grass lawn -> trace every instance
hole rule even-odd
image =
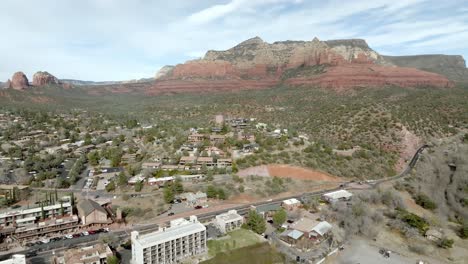
[[[259,243],[245,247],[235,249],[228,252],[222,252],[218,254],[213,258],[200,263],[202,264],[237,264],[235,263],[244,264],[259,264],[282,263],[286,263],[285,257],[272,248],[269,244],[265,242],[266,243]]]
[[[228,233],[228,235],[220,239],[207,241],[209,252],[209,256],[214,256],[221,252],[233,250],[239,248],[245,247],[260,243],[262,242],[262,239],[252,231],[241,228],[232,232]]]

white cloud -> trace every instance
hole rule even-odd
[[[444,51],[468,55],[468,48],[462,45],[467,29],[468,21],[462,10],[456,9],[465,3],[461,0],[447,0],[442,3],[435,0],[363,0],[343,1],[339,0],[319,1],[283,0],[203,0],[197,1],[175,0],[170,2],[134,0],[85,0],[81,1],[67,0],[1,0],[0,10],[5,10],[0,17],[0,30],[2,37],[0,44],[0,80],[5,80],[18,70],[24,70],[30,77],[36,70],[47,70],[62,78],[76,78],[92,80],[124,80],[154,75],[160,65],[181,63],[185,60],[200,57],[209,49],[220,50],[230,48],[241,41],[254,36],[259,36],[269,42],[289,39],[310,40],[317,36],[321,39],[350,38],[364,38],[378,51],[393,53],[411,52],[418,53],[437,52],[437,44]]]

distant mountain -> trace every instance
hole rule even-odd
[[[422,55],[400,56],[382,56],[385,60],[395,65],[402,67],[410,67],[419,69],[440,74],[445,76],[454,81],[463,82],[468,82],[468,70],[465,61],[463,57],[459,55],[446,55],[436,54],[434,55]]]
[[[118,81],[101,81],[103,82],[88,81],[69,79],[60,79],[60,82],[72,85],[81,86],[98,86],[115,85],[133,83],[144,83],[154,81],[154,78],[143,78],[141,79],[136,80]]]
[[[281,41],[270,44],[255,36],[225,51],[208,51],[202,59],[189,61],[177,65],[168,72],[156,80],[149,93],[154,94],[169,92],[234,90],[267,88],[282,84],[296,86],[315,86],[340,90],[355,87],[379,87],[389,85],[405,87],[423,86],[448,87],[454,85],[445,76],[417,69],[413,67],[399,67],[369,47],[365,40],[359,39],[352,39],[321,41],[315,38],[311,41]]]

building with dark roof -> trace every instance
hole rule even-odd
[[[103,224],[107,224],[111,222],[109,218],[108,220],[108,215],[106,209],[104,208],[96,202],[92,200],[88,199],[87,199],[80,201],[77,206],[79,216],[83,225]]]

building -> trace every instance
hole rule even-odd
[[[161,165],[161,163],[159,162],[145,162],[143,163],[142,164],[142,169],[159,169]]]
[[[345,190],[339,190],[337,191],[332,192],[324,194],[323,194],[322,198],[327,201],[327,202],[332,203],[339,201],[348,201],[351,199],[352,195],[353,194]]]
[[[188,135],[188,142],[191,143],[198,143],[203,141],[205,137],[205,135],[196,133],[195,133]]]
[[[196,163],[196,157],[194,156],[185,156],[180,158],[179,165],[183,166],[188,165],[192,165]]]
[[[26,256],[24,255],[19,254],[15,254],[14,256],[13,254],[11,258],[6,260],[0,261],[0,264],[26,264]]]
[[[108,257],[113,256],[113,252],[107,244],[96,244],[96,245],[85,247],[75,248],[66,250],[63,257],[55,258],[55,264],[105,264]]]
[[[213,144],[223,144],[225,140],[225,136],[223,135],[211,135],[210,134],[209,139],[212,145]]]
[[[138,231],[131,232],[132,252],[132,264],[167,263],[175,263],[187,258],[203,253],[207,250],[206,243],[206,227],[198,221],[196,216],[191,216],[189,221],[183,218],[174,220],[170,222],[170,227],[162,228],[155,232],[143,235],[140,235]]]
[[[170,176],[166,177],[154,178],[153,177],[148,179],[148,184],[151,185],[155,185],[162,186],[166,184],[167,182],[171,182],[174,181],[174,177]]]
[[[261,215],[265,218],[272,215],[281,208],[279,204],[275,203],[273,204],[267,204],[255,206],[251,206],[251,209],[255,210],[257,213]]]
[[[183,181],[197,181],[202,180],[206,177],[205,176],[204,174],[196,174],[192,175],[177,175],[176,178],[180,178]]]
[[[304,233],[306,237],[309,237],[309,235],[313,230],[314,228],[319,222],[313,219],[305,217],[303,217],[291,225],[291,228],[302,232]]]
[[[80,201],[77,206],[78,212],[82,225],[108,224],[112,222],[108,218],[108,214],[105,208],[104,208],[95,201],[89,199],[85,199]]]
[[[217,215],[215,220],[215,224],[222,233],[226,233],[236,229],[240,228],[243,223],[244,219],[241,215],[238,214],[236,210],[229,210],[228,212],[223,214]]]
[[[204,165],[208,167],[212,167],[214,164],[213,157],[198,157],[197,161],[197,165],[202,166]]]
[[[223,159],[221,158],[217,160],[217,167],[220,168],[228,167],[232,166],[232,159],[228,158]]]
[[[219,125],[222,125],[224,122],[224,116],[222,115],[216,115],[215,118],[215,123]]]
[[[309,238],[319,241],[324,238],[326,238],[331,231],[332,229],[332,225],[326,221],[321,221],[315,226],[309,234]]]
[[[139,174],[137,175],[136,175],[132,177],[128,180],[128,184],[130,185],[134,185],[145,180],[145,176],[144,178],[143,175]]]
[[[19,241],[24,241],[31,240],[35,239],[40,236],[44,236],[50,233],[64,232],[69,232],[70,230],[77,229],[79,225],[79,220],[78,216],[74,215],[67,216],[52,218],[54,219],[48,219],[34,223],[29,223],[27,224],[23,223],[19,226],[14,229],[10,235],[15,239]]]
[[[301,204],[301,202],[295,198],[290,198],[292,199],[283,200],[281,204],[282,207],[287,210],[291,211],[297,209]]]
[[[29,224],[37,222],[37,220],[41,218],[45,219],[50,218],[57,216],[71,215],[72,211],[72,207],[70,202],[65,202],[63,203],[57,203],[52,205],[42,206],[44,207],[38,206],[33,208],[21,209],[8,210],[0,213],[0,226],[6,226],[16,224],[14,225],[18,226]]]
[[[293,245],[295,244],[303,238],[304,238],[304,233],[300,231],[296,230],[285,230],[280,236],[281,238],[289,244]]]

